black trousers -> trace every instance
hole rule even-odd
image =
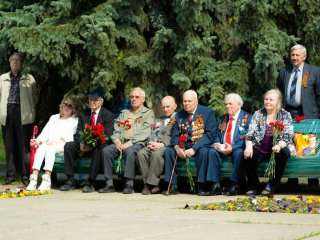
[[[6,156],[6,176],[16,178],[17,173],[21,174],[21,176],[28,176],[29,172],[26,165],[26,155],[30,148],[30,140],[32,133],[32,124],[22,125],[21,122],[21,116],[20,105],[14,104],[7,104],[7,115],[6,122],[5,126],[1,126],[2,128],[2,132],[3,140],[5,148]]]
[[[250,190],[256,190],[260,192],[261,191],[261,187],[258,175],[258,165],[260,162],[269,161],[271,154],[265,154],[261,153],[258,149],[253,148],[253,154],[252,158],[246,159],[245,158],[246,173],[248,182],[248,186]],[[269,183],[275,186],[279,184],[282,176],[284,172],[286,164],[287,161],[290,156],[290,152],[288,148],[283,148],[280,152],[275,154],[275,163],[276,161],[275,170],[275,178],[273,179],[269,179]]]
[[[64,154],[65,172],[66,176],[67,175],[68,179],[73,180],[74,178],[74,174],[75,162],[78,157],[79,157],[80,147],[76,142],[67,142],[64,147]],[[93,183],[97,176],[101,166],[101,149],[103,149],[99,147],[90,152],[91,156],[90,169],[88,179],[89,183]]]

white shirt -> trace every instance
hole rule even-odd
[[[238,117],[241,110],[241,109],[233,116],[229,115],[229,119],[228,124],[226,128],[227,130],[230,123],[230,118],[232,117],[235,119],[232,122],[231,138],[231,143],[233,143],[233,139],[234,133],[236,126]],[[224,140],[224,144],[225,142],[226,134],[225,133]]]
[[[95,111],[94,112],[96,113],[94,117],[95,121],[94,125],[98,124],[97,123],[97,118],[99,113],[101,109],[101,107]],[[91,108],[91,116],[93,111]]]
[[[298,73],[297,71],[298,77],[297,81],[296,86],[295,103],[293,104],[291,103],[290,98],[290,91],[296,68],[294,66],[289,80],[286,99],[287,104],[293,106],[293,107],[297,107],[301,106],[301,91],[302,81],[303,75],[302,77],[303,72],[303,68],[304,64],[301,64],[299,68],[298,69]]]
[[[62,138],[66,142],[73,141],[73,136],[76,131],[78,122],[78,118],[76,117],[71,117],[67,119],[64,119],[60,118],[60,114],[54,114],[56,115],[52,115],[47,123],[41,133],[37,138],[37,140],[39,140],[44,143],[50,141],[56,141]]]

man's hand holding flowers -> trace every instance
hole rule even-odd
[[[80,143],[80,149],[83,153],[84,152],[92,151],[93,149],[89,146],[83,143]]]

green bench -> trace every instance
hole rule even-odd
[[[294,178],[320,178],[320,154],[319,156],[297,157],[293,157],[288,160],[285,171],[283,177]],[[320,120],[310,120],[305,120],[299,123],[294,123],[294,131],[297,132],[307,133],[309,132],[316,133],[320,142]],[[75,173],[82,174],[87,174],[89,171],[90,163],[90,159],[86,158],[78,158],[75,164]],[[64,165],[63,154],[57,154],[55,162],[53,169],[53,173],[64,173]],[[232,170],[232,163],[229,161],[223,161],[221,167],[221,177],[230,177]],[[186,177],[186,170],[185,161],[179,160],[177,163],[176,173],[180,176]],[[268,162],[264,162],[259,165],[259,176],[263,177]],[[192,172],[193,176],[196,176],[196,172],[195,161],[191,159],[190,164],[191,164]],[[114,161],[114,173],[116,172],[117,162],[117,158]]]

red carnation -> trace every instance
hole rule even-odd
[[[270,126],[274,126],[276,124],[274,122],[270,122],[269,125]]]

